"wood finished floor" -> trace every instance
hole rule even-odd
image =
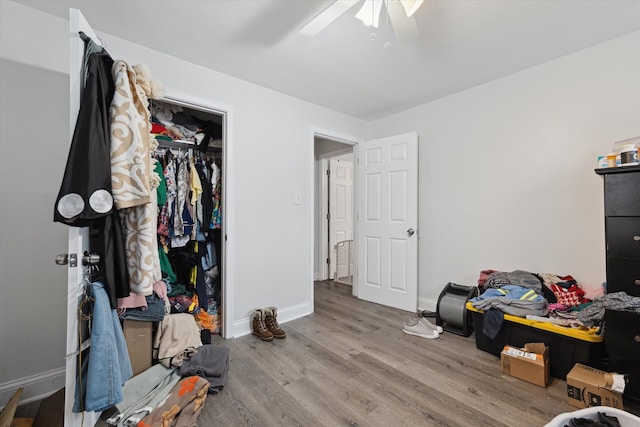
[[[315,314],[281,325],[288,333],[286,339],[263,342],[251,335],[229,340],[219,340],[214,343],[230,347],[230,369],[224,390],[216,395],[209,395],[197,426],[515,426],[542,426],[558,414],[575,410],[565,402],[566,382],[554,378],[547,389],[501,374],[499,358],[477,349],[473,335],[467,338],[446,332],[434,341],[401,333],[401,322],[409,317],[410,313],[359,300],[351,296],[351,287],[327,281],[315,283]],[[638,415],[638,407],[625,408]]]

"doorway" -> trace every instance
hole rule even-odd
[[[418,134],[414,132],[366,141],[328,136],[315,132],[313,136],[314,148],[312,160],[314,173],[313,186],[314,204],[311,208],[314,220],[312,232],[313,244],[311,255],[314,268],[311,274],[310,302],[313,307],[314,282],[330,280],[330,255],[328,209],[329,186],[326,174],[328,160],[352,152],[355,158],[352,200],[357,199],[352,208],[355,213],[351,254],[354,267],[352,293],[356,297],[383,305],[399,308],[413,313],[417,310],[418,291]]]
[[[354,280],[356,254],[354,214],[355,210],[354,198],[356,185],[354,178],[355,156],[355,142],[314,134],[314,159],[315,169],[314,190],[315,198],[314,221],[314,281],[330,280],[353,286]],[[355,286],[353,292],[355,296]]]

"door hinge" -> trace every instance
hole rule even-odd
[[[326,171],[326,175],[329,176],[330,176],[330,171],[328,168]]]
[[[326,219],[329,220],[330,220],[330,213],[327,213],[326,215]]]
[[[328,264],[330,264],[330,260],[328,257],[326,260],[327,265]]]

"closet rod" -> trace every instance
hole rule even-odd
[[[192,149],[197,150],[197,145],[194,143],[171,141],[156,140],[158,143],[158,147],[163,148],[171,148]],[[222,150],[218,148],[214,147],[207,147],[207,153],[212,153],[221,152]]]

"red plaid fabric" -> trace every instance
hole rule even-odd
[[[569,288],[565,288],[561,286],[555,284],[551,284],[550,287],[556,297],[558,303],[562,304],[569,307],[577,306],[585,302],[589,302],[584,297],[584,291],[577,285],[573,285]]]
[[[158,217],[158,225],[157,234],[164,236],[169,236],[169,221],[168,208],[168,204],[164,204],[159,212]]]

